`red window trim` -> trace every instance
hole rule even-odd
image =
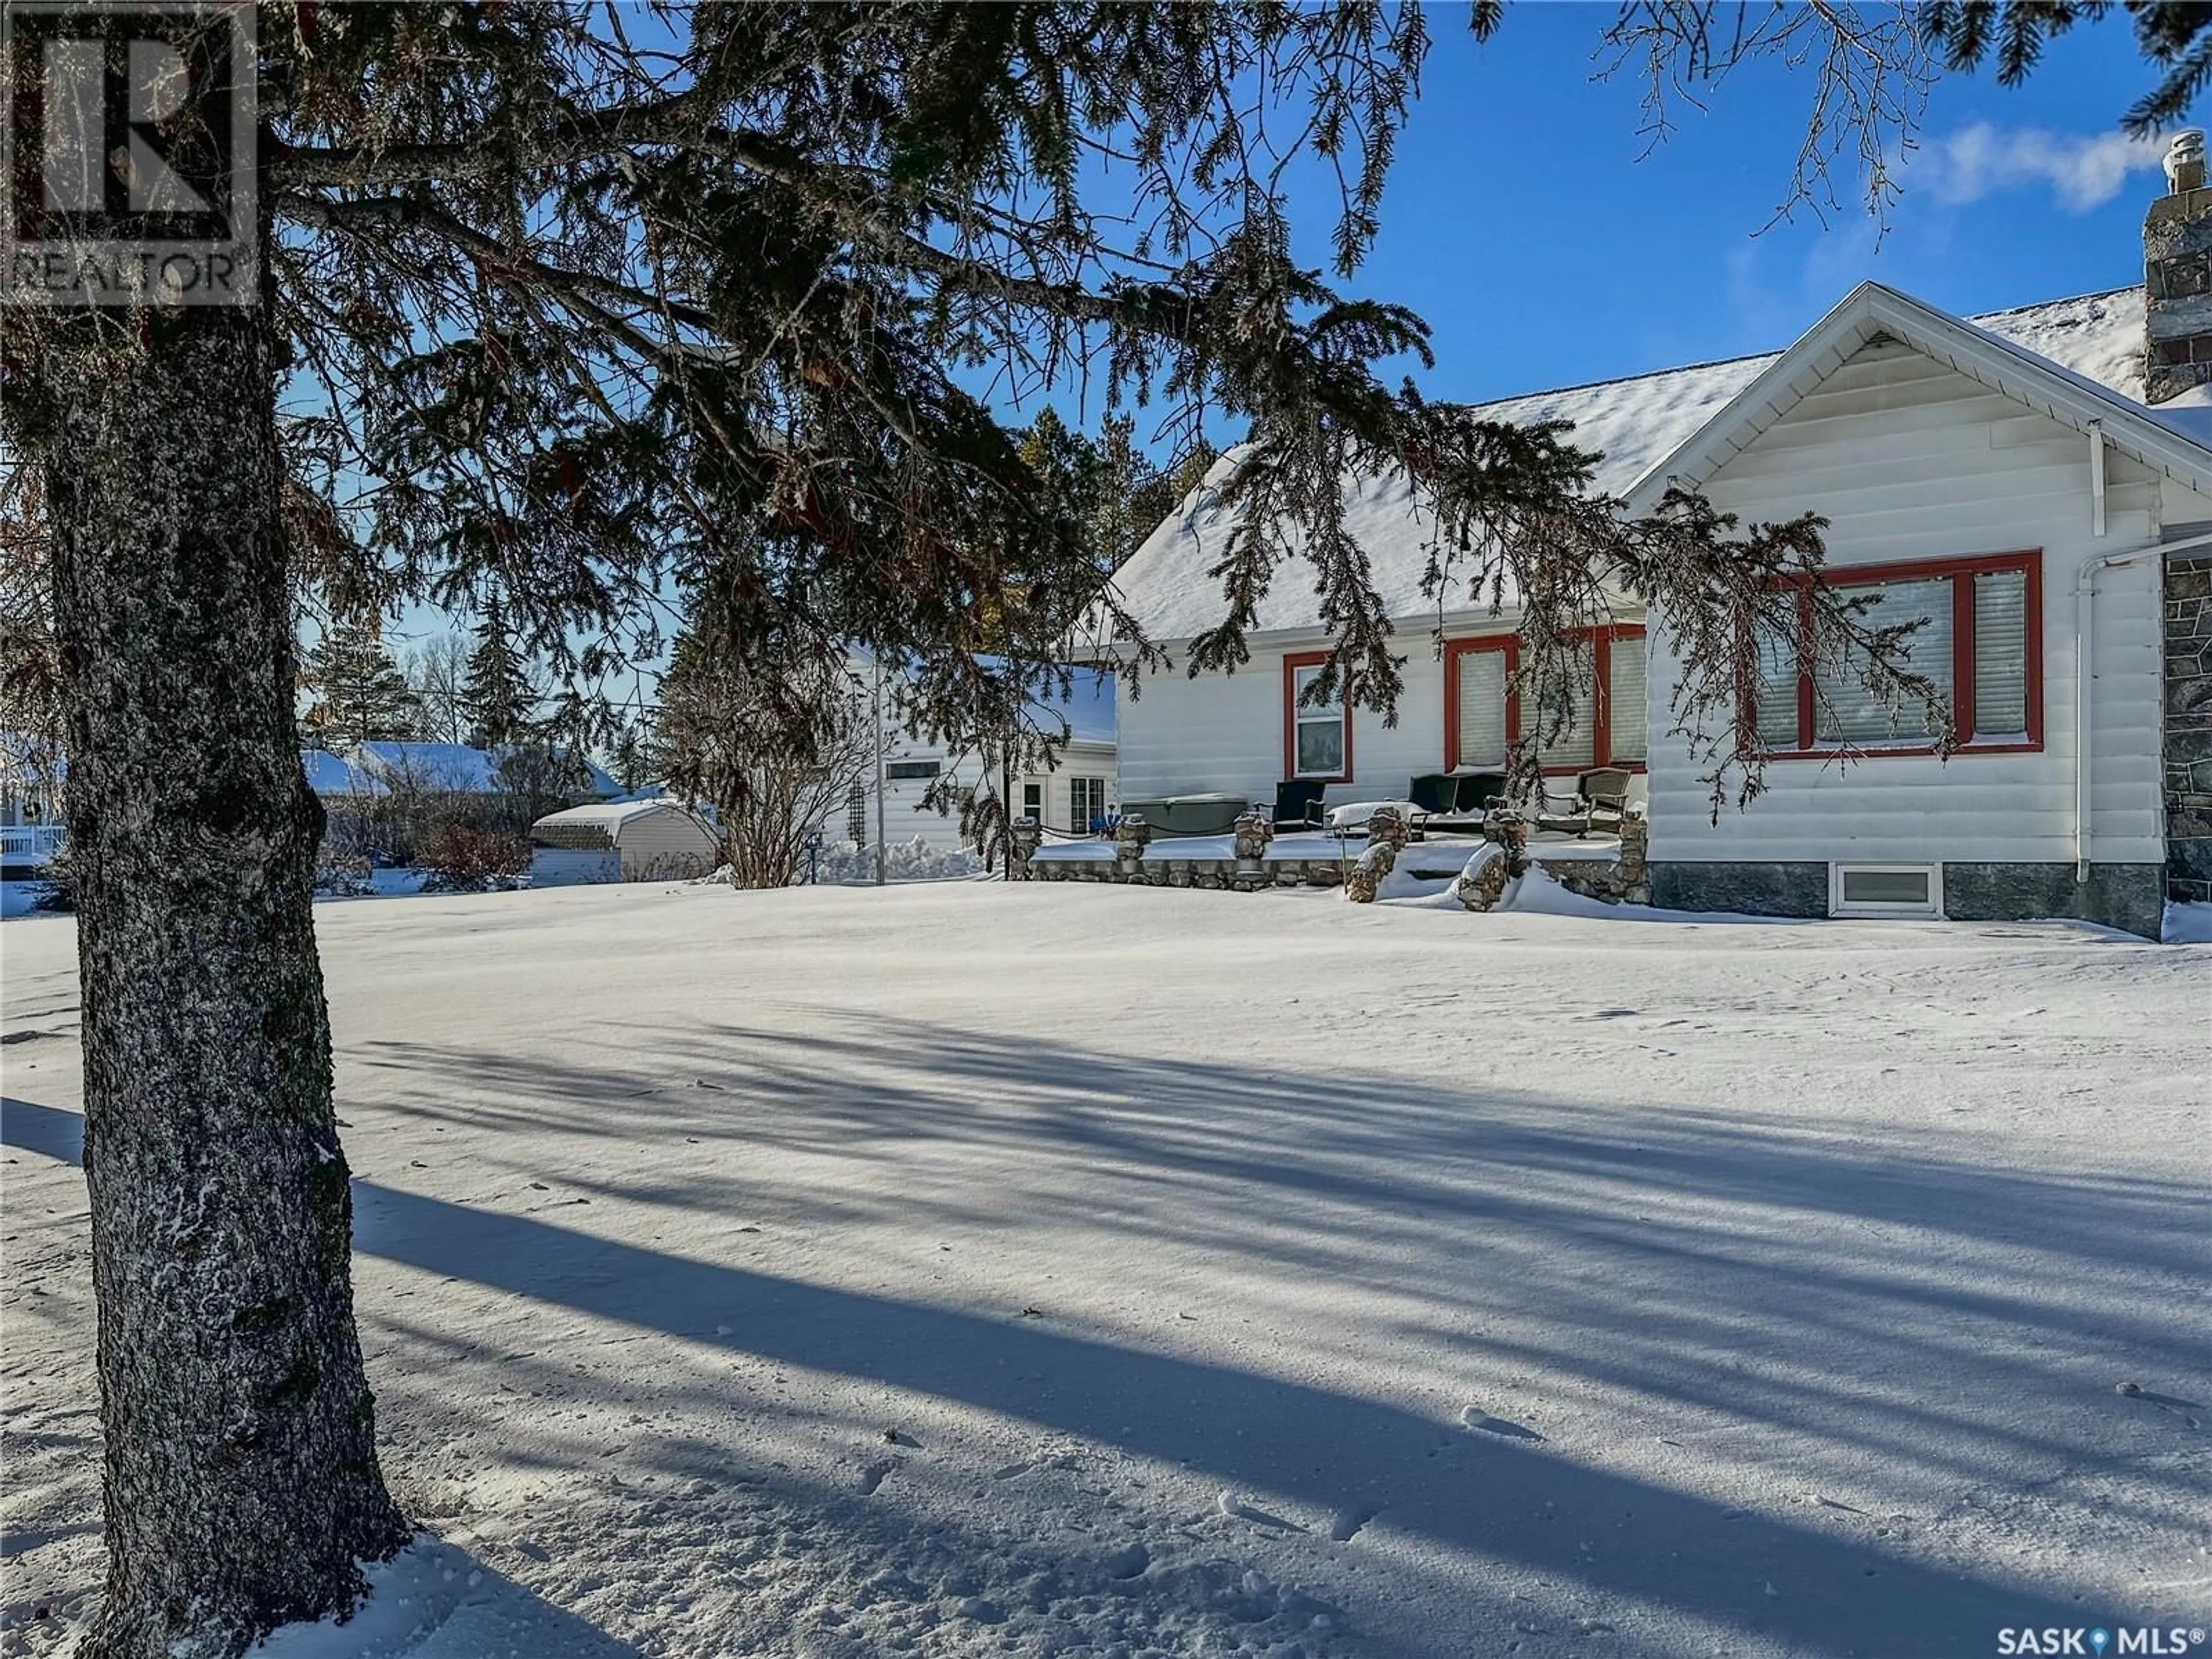
[[[1297,670],[1326,664],[1331,654],[1325,651],[1286,653],[1283,659],[1283,741],[1284,754],[1283,779],[1330,783],[1352,782],[1354,774],[1353,742],[1351,705],[1346,701],[1342,707],[1344,766],[1341,773],[1334,775],[1301,773],[1297,767]]]
[[[1444,771],[1456,771],[1461,764],[1459,721],[1461,659],[1471,652],[1500,650],[1505,653],[1506,703],[1506,738],[1509,746],[1520,739],[1520,702],[1517,681],[1519,654],[1516,635],[1504,634],[1448,641],[1444,658]],[[1645,760],[1620,761],[1611,758],[1610,706],[1610,644],[1618,638],[1643,638],[1647,631],[1642,623],[1612,624],[1571,631],[1565,638],[1591,641],[1597,684],[1594,704],[1592,761],[1588,763],[1551,765],[1542,769],[1546,775],[1570,776],[1603,768],[1641,774],[1647,770]]]
[[[1953,693],[1956,726],[1969,736],[1952,750],[1954,757],[2034,753],[2044,749],[2042,551],[2040,548],[1942,558],[1831,568],[1818,578],[1826,586],[1839,589],[1907,580],[1948,580],[1953,585]],[[2024,573],[2024,684],[2027,728],[2026,741],[1999,743],[1973,741],[1974,671],[1973,575],[2015,570]],[[1801,592],[1798,607],[1800,670],[1797,684],[1797,742],[1794,748],[1763,751],[1765,760],[1833,760],[1839,752],[1869,759],[1928,757],[1939,753],[1933,744],[1856,745],[1840,742],[1823,744],[1817,739],[1813,678],[1803,668],[1811,615],[1808,599]],[[1793,585],[1808,590],[1812,579],[1799,577]],[[1755,711],[1747,709],[1747,720],[1755,726]]]

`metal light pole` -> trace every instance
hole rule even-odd
[[[883,685],[879,655],[872,650],[876,760],[876,823],[875,880],[878,887],[886,884],[887,877],[885,837],[885,793],[887,786],[883,716]]]

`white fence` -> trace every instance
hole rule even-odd
[[[36,866],[46,863],[59,848],[66,833],[62,826],[57,825],[0,826],[0,864],[13,866]]]

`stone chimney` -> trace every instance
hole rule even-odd
[[[2208,188],[2204,133],[2193,128],[2176,134],[2163,164],[2170,191],[2151,204],[2143,228],[2146,300],[2145,402],[2154,406],[2212,379],[2212,188]]]

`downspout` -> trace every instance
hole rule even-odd
[[[2074,833],[2077,885],[2087,883],[2091,866],[2091,777],[2089,746],[2091,731],[2093,678],[2093,605],[2096,573],[2155,556],[2212,545],[2212,532],[2106,556],[2083,563],[2077,574],[2075,637],[2076,693]]]
[[[2106,452],[2101,420],[2092,420],[2087,424],[2088,453],[2092,498],[2092,534],[2100,539],[2106,534]]]

